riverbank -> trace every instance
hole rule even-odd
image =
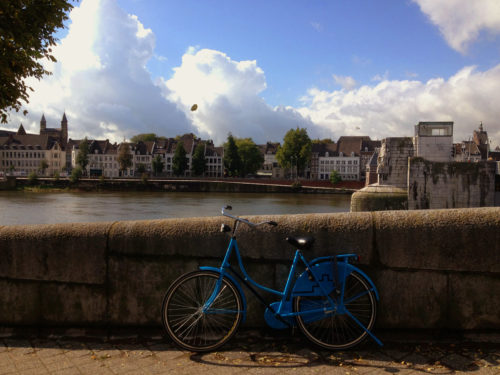
[[[334,187],[329,181],[321,181],[301,180],[294,182],[289,180],[257,179],[211,179],[177,178],[160,179],[156,178],[147,179],[141,178],[114,179],[94,178],[83,178],[74,184],[67,178],[38,178],[35,183],[27,178],[18,177],[5,180],[0,190],[20,190],[34,192],[52,192],[63,191],[67,192],[102,191],[157,191],[180,192],[224,192],[247,193],[304,193],[327,194],[351,194],[364,186],[364,182],[356,181],[347,181],[338,183]]]

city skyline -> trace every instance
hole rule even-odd
[[[59,32],[60,42],[54,51],[59,63],[44,63],[54,74],[32,84],[35,89],[26,108],[30,111],[28,118],[12,113],[8,125],[1,124],[2,129],[16,130],[21,122],[29,133],[37,128],[40,117],[44,113],[48,123],[58,124],[60,113],[65,111],[72,120],[72,138],[90,137],[120,141],[139,133],[182,134],[191,132],[221,144],[230,131],[240,137],[252,137],[256,143],[280,141],[289,128],[306,127],[311,138],[337,138],[343,135],[366,135],[376,139],[392,136],[412,136],[414,125],[421,121],[455,121],[455,141],[466,139],[482,120],[494,148],[500,143],[500,114],[495,95],[500,89],[500,5],[492,0],[483,0],[465,4],[459,1],[436,2],[417,0],[409,2],[383,2],[353,1],[348,3],[320,1],[262,2],[192,1],[82,0],[71,13],[67,29]],[[199,105],[196,111],[189,110],[193,104]]]

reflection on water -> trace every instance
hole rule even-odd
[[[19,192],[0,192],[0,225],[31,224],[71,222],[84,222],[151,219],[205,216],[218,216],[222,206],[228,204],[233,206],[234,214],[239,215],[319,213],[336,212],[349,212],[350,195],[336,194],[267,194],[235,193],[123,192],[83,193],[41,193]]]

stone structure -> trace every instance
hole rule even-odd
[[[391,138],[387,138],[383,140],[380,152],[378,158],[377,170],[378,178],[378,184],[383,185],[389,185],[404,189],[407,189],[408,173],[408,158],[414,156],[414,149],[412,139],[408,137],[395,137]]]
[[[315,247],[306,253],[307,258],[345,252],[356,252],[362,257],[360,266],[373,279],[380,293],[377,324],[379,328],[403,329],[500,330],[500,208],[383,212],[270,216],[252,217],[252,221],[275,220],[279,227],[263,227],[261,231],[242,226],[238,237],[240,248],[249,272],[257,281],[274,288],[283,288],[294,249],[283,240],[289,234],[307,233],[316,237]],[[225,217],[103,223],[15,226],[0,227],[0,247],[2,254],[0,265],[0,321],[2,325],[35,326],[74,326],[85,327],[161,326],[160,310],[164,293],[173,280],[182,273],[194,270],[200,265],[217,265],[225,250],[229,238],[218,230],[222,221],[229,224]],[[249,308],[246,326],[264,326],[263,310],[259,302],[248,295]]]
[[[354,193],[351,197],[350,211],[353,212],[373,211],[396,210],[404,210],[408,209],[408,194],[406,189],[402,189],[391,185],[384,185],[375,184],[366,186],[362,189]]]
[[[495,206],[495,178],[496,168],[495,163],[486,161],[478,161],[474,163],[454,162],[454,156],[457,148],[452,144],[453,130],[453,122],[420,122],[415,128],[415,135],[413,139],[409,137],[399,138],[387,138],[382,141],[382,145],[377,162],[378,186],[389,185],[407,191],[408,197],[407,209],[450,208]],[[351,211],[358,211],[364,209],[383,209],[375,197],[380,197],[380,193],[376,188],[379,195],[374,195],[370,189],[364,188],[359,194],[352,197],[358,200],[351,207]],[[474,143],[480,156],[480,149],[476,143],[484,145],[487,140],[487,136],[481,127],[474,134],[477,139]],[[399,197],[396,193],[394,205],[398,206]],[[388,194],[389,190],[385,189],[384,194]]]
[[[430,162],[421,158],[410,158],[408,174],[409,181],[408,192],[408,209],[415,209],[473,207],[495,206],[495,178],[496,166],[494,162],[478,162],[474,163],[462,162],[450,162],[446,163]]]

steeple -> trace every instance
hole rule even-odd
[[[479,127],[479,129],[482,133],[483,129],[483,125],[481,120]]]
[[[40,123],[40,134],[42,134],[46,129],[46,120],[44,116],[44,114],[42,114],[42,117]]]
[[[21,123],[19,128],[17,132],[17,135],[26,135],[26,132],[22,124],[23,123]]]
[[[63,145],[64,149],[65,148],[68,140],[68,122],[66,116],[64,111],[61,123],[61,141]]]

